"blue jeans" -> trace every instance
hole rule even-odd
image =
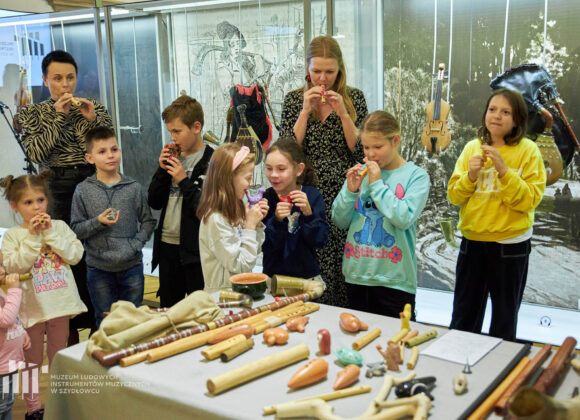
[[[12,381],[13,381],[13,376],[18,373],[16,372],[15,372],[4,375],[0,375],[0,420],[12,420],[12,406],[14,402],[14,397]]]
[[[127,270],[118,272],[110,272],[87,266],[87,285],[89,292],[95,311],[95,321],[98,328],[104,317],[103,312],[109,312],[112,304],[119,300],[129,301],[137,307],[142,304],[144,291],[144,283],[143,264],[141,263]]]

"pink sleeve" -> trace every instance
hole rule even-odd
[[[22,289],[18,288],[12,288],[8,290],[7,295],[4,294],[4,292],[0,290],[0,298],[4,301],[4,305],[0,307],[0,328],[9,328],[13,326],[16,321],[21,301],[22,293]]]

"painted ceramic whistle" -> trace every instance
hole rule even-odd
[[[303,333],[305,330],[305,326],[308,322],[309,321],[309,317],[305,316],[298,316],[296,317],[291,318],[286,322],[286,326],[289,331],[297,331]]]
[[[260,187],[255,195],[251,195],[248,193],[246,194],[247,196],[250,208],[262,200],[265,189],[262,187]]]
[[[345,347],[342,348],[335,351],[335,355],[336,355],[342,365],[346,366],[350,364],[355,364],[362,367],[362,360],[363,362],[362,356],[358,351]]]
[[[292,203],[292,199],[290,194],[286,195],[287,196],[283,196],[279,194],[278,193],[278,197],[281,202],[283,202]]]
[[[117,211],[117,209],[113,208],[111,208],[111,210],[106,216],[107,219],[110,220],[115,220]]]
[[[296,372],[292,377],[288,383],[288,388],[300,388],[317,382],[326,377],[328,372],[328,364],[323,358],[317,358],[310,361]]]
[[[360,373],[360,367],[354,364],[350,364],[352,365],[347,365],[344,369],[339,372],[333,386],[333,390],[338,390],[346,387],[352,384],[357,381]]]
[[[264,341],[270,346],[276,344],[280,345],[285,344],[288,340],[289,336],[287,331],[282,328],[269,328],[264,331],[263,336]]]
[[[350,332],[366,331],[368,329],[368,325],[359,320],[359,318],[354,315],[349,313],[344,312],[340,314],[340,325],[345,331]]]
[[[318,331],[317,336],[319,348],[319,354],[322,355],[326,355],[330,354],[331,350],[331,339],[330,332],[326,329],[322,329]]]

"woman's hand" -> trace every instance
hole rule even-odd
[[[490,158],[495,168],[498,173],[499,178],[503,178],[507,172],[508,169],[499,152],[498,149],[486,144],[482,144],[481,148],[483,152],[484,164],[486,159]]]
[[[96,118],[95,108],[93,102],[87,99],[83,98],[78,98],[77,96],[76,100],[77,100],[82,104],[79,108],[80,111],[83,116],[83,117],[89,121],[94,121]]]
[[[321,95],[322,89],[320,86],[314,86],[304,93],[303,108],[303,112],[309,114],[313,108],[319,105],[321,99]]]
[[[70,93],[65,93],[57,100],[56,100],[53,106],[56,112],[67,114],[68,114],[72,105],[71,100],[72,102],[73,95]]]
[[[297,206],[301,211],[304,216],[308,216],[312,215],[312,210],[307,197],[306,193],[300,190],[296,190],[289,193],[292,200],[292,205],[291,203],[289,211],[290,212],[293,204]]]
[[[327,99],[327,103],[331,106],[334,112],[341,118],[350,117],[346,109],[342,95],[332,90],[328,90],[325,95]]]
[[[356,193],[359,189],[363,179],[366,174],[364,172],[361,176],[361,172],[363,169],[363,164],[357,164],[349,169],[347,173],[347,187],[350,192]]]

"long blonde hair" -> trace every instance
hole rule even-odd
[[[352,120],[356,122],[356,112],[348,91],[346,83],[346,71],[340,47],[337,41],[332,36],[320,36],[313,39],[310,44],[307,51],[307,62],[306,75],[309,76],[309,68],[313,57],[324,58],[330,58],[336,60],[339,68],[335,84],[334,90],[343,97],[344,104],[347,111]],[[305,92],[314,86],[307,76],[307,82],[301,90]],[[312,111],[315,117],[319,117],[319,113],[317,107]]]
[[[237,198],[235,190],[234,181],[235,176],[250,165],[254,165],[255,155],[251,153],[247,155],[241,163],[234,169],[232,169],[235,155],[241,149],[241,145],[236,143],[231,143],[222,146],[215,150],[210,161],[206,177],[204,183],[200,203],[197,210],[196,215],[203,223],[207,223],[208,218],[215,212],[221,213],[232,225],[236,225],[242,222],[245,218],[245,207],[242,201]]]

